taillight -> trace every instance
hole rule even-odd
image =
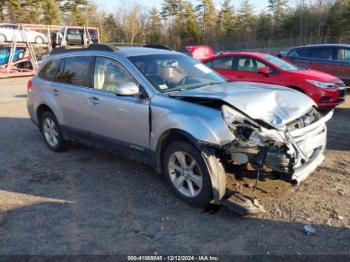
[[[27,91],[30,92],[31,92],[32,87],[33,85],[32,80],[29,80],[27,84]]]

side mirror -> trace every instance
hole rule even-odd
[[[132,82],[127,82],[123,83],[119,83],[115,89],[115,93],[118,95],[123,96],[136,96],[140,94],[140,90],[138,85],[136,83]]]
[[[259,69],[259,73],[264,75],[267,76],[270,74],[270,70],[266,67],[261,68]]]

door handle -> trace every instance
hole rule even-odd
[[[100,104],[101,100],[99,98],[95,97],[89,97],[88,100],[90,104],[95,105]]]
[[[238,75],[238,78],[244,78],[244,76],[240,75]]]

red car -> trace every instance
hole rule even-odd
[[[334,107],[344,101],[345,95],[345,85],[341,80],[334,76],[314,70],[299,68],[287,62],[272,55],[264,53],[242,52],[236,53],[225,53],[217,55],[207,59],[203,59],[202,62],[222,75],[230,81],[246,81],[257,82],[280,85],[292,88],[304,93],[311,97],[319,107],[325,108]]]

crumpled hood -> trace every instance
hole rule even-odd
[[[171,94],[169,96],[177,97],[210,98],[208,99],[222,100],[236,108],[255,120],[261,120],[279,129],[284,127],[285,124],[300,117],[308,111],[312,106],[316,105],[312,99],[305,95],[299,92],[286,87],[276,85],[264,84],[252,82],[232,82],[214,85],[209,85],[202,87]]]

